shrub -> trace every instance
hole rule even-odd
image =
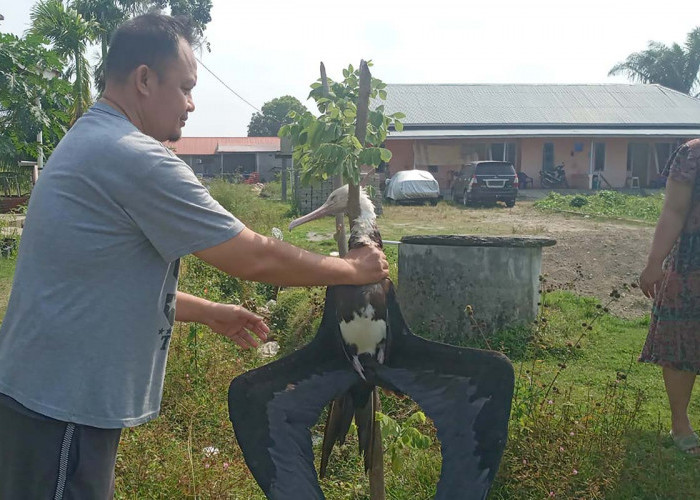
[[[628,195],[615,191],[600,191],[590,195],[562,195],[558,193],[552,192],[545,198],[535,202],[534,206],[539,209],[545,211],[577,211],[583,214],[598,216],[626,218],[653,222],[657,221],[663,205],[664,195],[660,194],[649,196]]]

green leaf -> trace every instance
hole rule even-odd
[[[390,150],[384,148],[380,148],[380,157],[381,161],[385,162],[389,162],[392,158],[392,154]]]
[[[405,114],[400,112],[397,112],[390,115],[392,118],[398,119],[402,119],[405,118],[406,115]]]
[[[394,121],[394,127],[397,132],[399,132],[403,131],[404,127],[403,123],[398,121]]]
[[[420,411],[415,411],[406,421],[406,425],[422,424],[426,422],[426,417],[424,413]]]
[[[371,165],[375,166],[379,166],[382,160],[380,148],[372,148],[372,161]]]

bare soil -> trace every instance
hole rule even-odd
[[[425,233],[482,234],[497,234],[546,236],[557,240],[557,245],[543,249],[543,272],[546,276],[548,287],[570,290],[578,294],[597,297],[604,303],[609,302],[611,290],[617,289],[623,297],[609,305],[610,312],[627,318],[638,317],[649,313],[651,304],[636,287],[626,290],[625,286],[637,281],[639,274],[643,268],[652,239],[654,228],[653,224],[630,221],[596,218],[570,214],[544,213],[534,208],[531,201],[519,201],[512,210],[501,206],[490,208],[465,208],[442,204],[438,207],[385,207],[386,218],[380,222],[385,239],[399,236],[395,231],[403,232],[407,229],[420,234],[421,228]],[[432,211],[431,221],[425,217]]]

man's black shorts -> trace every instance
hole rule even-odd
[[[99,500],[112,499],[114,492],[114,468],[121,429],[103,429],[55,420],[32,411],[6,395],[0,394],[0,500],[89,500]]]

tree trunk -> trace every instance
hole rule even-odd
[[[74,95],[75,101],[75,114],[73,118],[73,124],[83,113],[83,106],[85,89],[83,88],[82,73],[81,55],[79,50],[75,50],[73,54],[76,71],[76,80],[74,86],[75,90]]]
[[[370,487],[370,500],[385,500],[385,491],[383,449],[380,423],[375,420],[372,456],[373,460],[372,468],[368,471]],[[357,105],[357,117],[355,135],[361,144],[365,146],[368,116],[369,97],[371,86],[371,74],[367,64],[363,59],[360,64],[359,94]],[[359,196],[359,186],[351,182],[349,186],[348,215],[350,219],[351,229],[356,218],[360,215]],[[375,411],[380,410],[380,402],[377,388],[375,386],[373,393]]]
[[[335,215],[336,229],[335,238],[337,242],[340,257],[344,257],[348,251],[348,244],[345,230],[344,215],[342,214]],[[329,89],[325,67],[322,61],[320,64],[320,70],[324,97],[329,94]],[[333,190],[343,186],[343,178],[342,173],[340,173],[333,177]]]

